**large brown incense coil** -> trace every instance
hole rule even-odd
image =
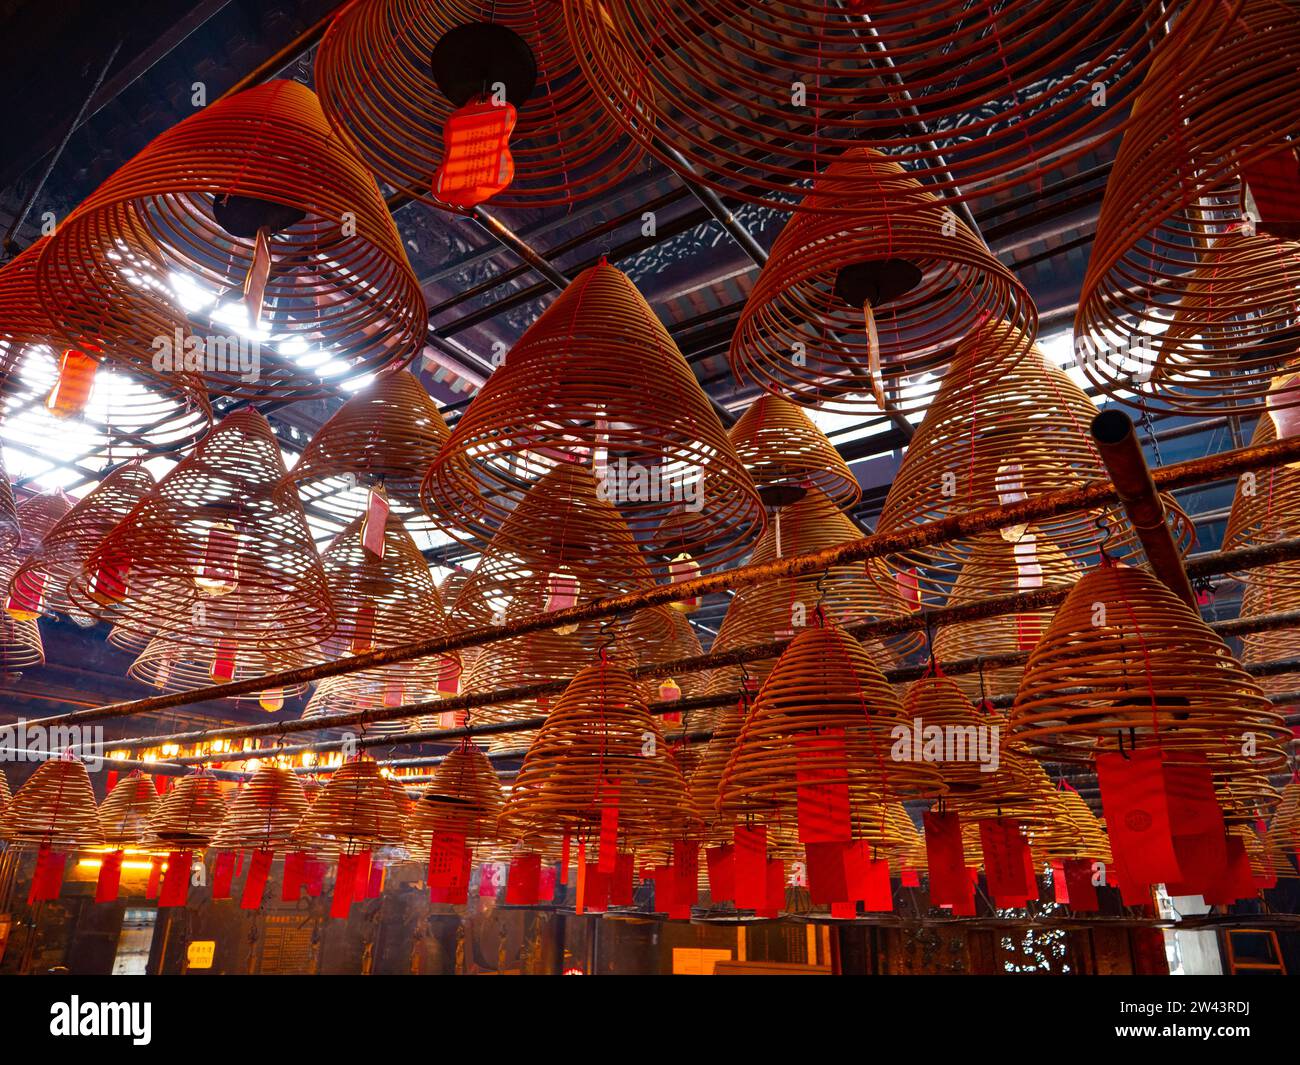
[[[850,508],[861,498],[861,488],[850,468],[823,432],[801,408],[780,396],[766,393],[757,397],[729,432],[731,442],[765,503],[773,507],[784,507],[804,496],[809,488],[818,489],[840,508]]]
[[[43,846],[74,849],[102,845],[103,836],[90,779],[84,763],[75,758],[63,757],[43,762],[13,796],[0,818],[0,836],[12,846],[26,847]]]
[[[908,732],[895,742],[903,756],[909,758],[919,755],[936,765],[951,795],[983,791],[996,775],[992,770],[994,756],[1001,756],[1000,746],[994,749],[992,737],[1001,733],[1004,723],[999,715],[980,713],[953,679],[940,673],[930,673],[910,685],[901,701]]]
[[[245,849],[284,850],[291,845],[296,828],[308,809],[308,802],[298,775],[292,770],[268,760],[262,762],[252,776],[236,793],[212,842],[212,848],[235,850]]]
[[[894,533],[946,517],[996,507],[1107,477],[1089,430],[1097,409],[1077,385],[1005,321],[983,326],[960,344],[954,362],[907,450],[882,509],[877,532]],[[1077,564],[1095,557],[1102,541],[1117,558],[1136,550],[1136,539],[1117,507],[1062,515],[1035,524],[1030,542],[1025,526],[1001,529],[1001,536],[1017,546],[1012,550],[1022,588],[1073,580]],[[900,580],[907,578],[918,585],[923,602],[952,589],[960,572],[972,591],[991,585],[1005,587],[1009,560],[1004,549],[990,550],[993,538],[963,538],[890,556],[888,563]],[[1190,540],[1190,527],[1170,500],[1166,504],[1173,514],[1184,549]]]
[[[741,732],[747,712],[745,700],[738,699],[734,704],[728,704],[717,712],[712,723],[712,735],[696,758],[696,763],[688,778],[688,794],[697,816],[706,827],[706,839],[729,843],[735,819],[733,812],[720,810],[719,803],[721,782]]]
[[[241,642],[231,643],[231,632],[202,622],[188,627],[183,640],[169,633],[162,633],[149,640],[127,670],[128,676],[159,691],[184,692],[210,687],[216,683],[241,681],[271,673],[306,666],[309,660],[302,650],[277,648],[271,636],[249,643],[250,626],[241,626],[235,634]],[[274,703],[301,695],[306,689],[305,682],[292,686],[232,696],[235,701],[263,703],[267,709],[279,709]],[[257,610],[257,604],[251,601],[248,609]]]
[[[1051,822],[1055,814],[1055,790],[1040,764],[1018,748],[1007,745],[1000,752],[996,770],[980,775],[971,788],[958,791],[945,799],[945,807],[968,821],[1003,818],[1013,818],[1028,830]],[[993,721],[1003,731],[1003,722],[994,716]]]
[[[818,610],[838,624],[903,617],[909,610],[889,582],[873,580],[862,562],[833,566],[823,573],[773,579],[736,591],[711,650],[721,651],[792,636],[805,626],[813,624]],[[802,499],[780,511],[761,537],[750,560],[754,564],[807,554],[862,538],[863,532],[819,490],[810,489]],[[881,668],[890,668],[899,657],[918,650],[924,639],[919,632],[910,632],[868,645],[880,659]],[[707,686],[710,694],[740,690],[742,670],[737,666],[715,669]],[[744,674],[760,681],[772,667],[773,659],[746,663]]]
[[[1266,544],[1300,535],[1300,470],[1294,463],[1241,474],[1238,480],[1224,536],[1223,547],[1225,551],[1241,547]],[[1256,447],[1272,443],[1278,439],[1276,423],[1270,415],[1263,415],[1258,419],[1250,446]]]
[[[698,636],[685,613],[669,608],[637,611],[623,629],[622,643],[631,649],[638,665],[664,664],[702,655],[703,651]],[[692,670],[675,676],[663,678],[647,678],[639,682],[642,696],[648,704],[670,697],[687,699],[705,694],[710,678],[709,671]]]
[[[298,845],[317,853],[351,855],[382,848],[401,847],[406,843],[406,814],[400,797],[381,774],[378,766],[372,759],[360,758],[344,764],[331,774],[323,790],[311,805],[298,827],[295,838]]]
[[[78,350],[69,351],[60,334],[65,315],[37,292],[37,266],[49,239],[43,237],[0,270],[0,339],[7,349],[0,357],[0,415],[9,429],[39,438],[75,430],[81,450],[89,457],[115,463],[143,454],[189,447],[211,426],[212,414],[204,386],[196,376],[184,372],[158,373],[144,360],[131,365],[89,338]]]
[[[0,678],[13,676],[26,669],[41,665],[45,662],[44,647],[36,618],[14,617],[8,611],[0,610]],[[0,552],[0,606],[7,604],[7,591],[20,562],[12,553]]]
[[[489,842],[497,839],[497,822],[504,804],[504,793],[496,770],[481,749],[466,740],[446,754],[434,772],[432,779],[412,805],[409,827],[413,850],[418,856],[427,855],[434,834],[462,835],[471,844]]]
[[[335,619],[318,553],[297,498],[274,491],[286,472],[278,443],[264,417],[253,409],[243,409],[227,416],[91,553],[80,576],[68,583],[68,595],[77,609],[130,630],[158,633],[160,639],[201,645],[211,651],[214,634],[237,663],[241,650],[257,653],[296,652],[315,645],[334,631]],[[95,581],[100,573],[117,577],[110,595],[100,592]]]
[[[17,513],[21,533],[18,554],[24,557],[39,548],[45,537],[72,508],[76,502],[61,489],[54,489],[29,497],[18,506]]]
[[[1300,562],[1288,561],[1250,570],[1245,575],[1239,618],[1250,619],[1271,614],[1293,612],[1300,608]],[[1241,662],[1247,666],[1300,657],[1300,631],[1292,626],[1248,634],[1242,637]],[[1296,690],[1295,674],[1279,674],[1258,678],[1257,682],[1266,694],[1281,694]]]
[[[1181,755],[1204,754],[1222,785],[1281,766],[1289,731],[1252,678],[1234,660],[1223,641],[1175,594],[1144,570],[1107,563],[1083,576],[1070,592],[1030,657],[1009,719],[1015,740],[1056,758],[1087,761],[1100,751],[1159,746],[1175,762]],[[1243,753],[1248,732],[1258,748],[1254,756]]]
[[[0,555],[16,550],[21,537],[21,532],[11,482],[0,458]]]
[[[1167,18],[1164,6],[1146,2],[1125,8],[1093,0],[1048,3],[1038,0],[1005,8],[966,5],[954,0],[831,6],[806,0],[754,4],[723,0],[704,6],[673,0],[563,0],[566,23],[581,68],[613,119],[668,168],[730,196],[789,210],[789,200],[826,161],[863,144],[877,145],[938,191],[950,196],[998,195],[1025,183],[1040,190],[1044,175],[1106,141],[1122,126],[1129,99]],[[870,185],[854,185],[857,197],[869,197]]]
[[[132,460],[115,469],[56,522],[43,537],[39,546],[19,567],[13,578],[15,588],[40,587],[43,613],[71,614],[74,608],[67,595],[68,583],[81,574],[90,555],[109,533],[153,490],[155,483],[152,476],[140,462]]]
[[[602,662],[580,670],[557,701],[530,746],[508,796],[500,823],[503,834],[523,838],[571,835],[593,839],[599,837],[604,807],[617,807],[617,837],[630,844],[678,835],[697,826],[679,768],[670,756],[657,719],[649,714],[628,671]]]
[[[207,847],[219,829],[226,814],[227,807],[220,783],[212,776],[202,773],[196,773],[178,778],[174,785],[159,801],[149,825],[145,841],[147,845],[168,847],[173,850],[189,850]]]
[[[626,275],[603,261],[580,274],[519,339],[464,413],[423,485],[426,510],[449,523],[450,531],[480,545],[488,543],[547,474],[570,464],[584,466],[597,482],[602,496],[617,508],[658,573],[683,552],[705,569],[739,558],[762,530],[765,516],[760,500],[716,413],[669,333]],[[585,514],[573,510],[568,519],[581,525]]]
[[[1252,876],[1265,880],[1275,877],[1282,879],[1295,879],[1297,875],[1295,868],[1284,852],[1278,849],[1266,834],[1253,825],[1238,824],[1228,827],[1228,835],[1240,838],[1246,852]],[[1265,885],[1261,884],[1258,888],[1262,891]]]
[[[392,507],[406,521],[427,526],[428,520],[421,509],[419,492],[422,479],[450,434],[446,424],[431,396],[411,372],[401,369],[379,373],[374,381],[344,403],[316,432],[287,477],[307,504],[345,523],[366,512],[370,489],[381,488]]]
[[[1016,543],[1008,540],[995,530],[970,537],[968,561],[959,570],[945,605],[951,607],[973,604],[989,597],[1015,594],[1039,587],[1069,586],[1082,572],[1038,526],[1030,525]],[[948,662],[977,657],[1025,652],[1034,648],[1054,614],[1050,609],[1007,614],[944,625],[935,632],[933,641],[936,658]],[[971,699],[1014,694],[1023,673],[1023,666],[997,666],[951,678]]]
[[[1293,774],[1292,778],[1282,790],[1279,802],[1272,814],[1268,828],[1271,841],[1279,849],[1300,861],[1300,777]]]
[[[158,795],[153,779],[138,770],[120,779],[106,797],[99,809],[99,817],[102,827],[104,844],[115,849],[140,846],[148,834],[149,827],[158,805]]]
[[[795,808],[801,774],[815,773],[819,784],[848,786],[851,816],[858,819],[857,807],[905,797],[938,795],[945,789],[936,766],[924,761],[893,758],[894,728],[907,722],[899,699],[864,646],[833,624],[807,628],[793,639],[773,668],[742,728],[720,783],[719,807],[722,811],[789,812]]]
[[[512,208],[555,206],[584,200],[616,186],[636,167],[641,153],[603,113],[599,100],[579,71],[566,35],[561,7],[518,0],[364,0],[346,7],[333,21],[317,53],[315,76],[327,116],[346,132],[369,167],[384,183],[404,194],[443,207],[432,191],[434,175],[445,159],[445,127],[455,108],[498,82],[505,87],[505,101],[516,109],[518,119],[509,141],[515,169],[512,183],[491,199],[494,205]],[[440,42],[455,54],[444,85],[438,77]],[[529,89],[528,67],[533,66],[537,82]]]
[[[333,377],[408,363],[422,346],[427,324],[424,300],[385,201],[346,137],[330,127],[312,90],[295,81],[273,80],[219,100],[164,132],[102,184],[59,227],[37,264],[37,289],[42,302],[61,309],[61,331],[72,345],[95,344],[111,358],[140,370],[196,372],[213,392],[251,399],[324,397],[334,391]],[[321,353],[332,357],[317,371]]]
[[[447,637],[452,631],[427,562],[397,514],[389,511],[382,533],[382,556],[377,556],[365,543],[372,534],[378,546],[378,533],[359,515],[333,540],[321,558],[327,585],[338,620],[338,629],[319,648],[320,655],[329,660],[395,647],[409,642]],[[356,698],[355,709],[437,699],[441,686],[453,693],[461,667],[457,652],[443,654],[328,678],[328,692],[331,705],[339,709],[351,695]],[[387,728],[405,728],[410,722],[398,721],[382,723]]]
[[[1300,89],[1294,76],[1300,29],[1294,4],[1272,0],[1239,0],[1191,6],[1155,51],[1109,177],[1075,323],[1088,376],[1116,399],[1197,415],[1228,414],[1300,403],[1300,328],[1297,324],[1297,290],[1300,280],[1300,215],[1295,211],[1296,139],[1300,134]],[[1256,203],[1254,218],[1246,218],[1248,190]]]
[[[859,146],[828,166],[802,204],[810,210],[795,214],[779,235],[742,312],[728,353],[732,369],[741,381],[751,380],[800,404],[860,414],[864,408],[900,414],[924,411],[934,393],[935,380],[952,358],[952,346],[990,320],[1009,323],[1014,344],[989,349],[983,356],[988,374],[1026,349],[1037,326],[1037,312],[1025,289],[961,220],[894,160]]]

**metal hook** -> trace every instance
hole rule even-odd
[[[1099,553],[1104,563],[1109,563],[1113,560],[1107,549],[1114,532],[1113,522],[1108,521],[1106,515],[1102,514],[1095,519],[1095,525],[1098,531],[1102,533],[1102,537],[1098,546]]]

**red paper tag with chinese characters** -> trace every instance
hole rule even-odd
[[[260,849],[254,851],[240,901],[240,908],[246,910],[255,910],[261,907],[266,886],[274,856],[273,851]]]
[[[124,856],[124,851],[118,850],[103,854],[98,878],[95,899],[96,903],[115,901],[118,897]]]
[[[214,864],[212,897],[214,901],[224,900],[231,898],[231,889],[235,873],[236,853],[231,851],[223,851],[218,854]]]
[[[159,908],[177,907],[184,906],[187,902],[191,876],[192,856],[191,851],[174,851],[169,853],[158,904]]]
[[[484,202],[510,185],[514,177],[514,162],[509,147],[509,139],[517,120],[517,110],[509,103],[498,104],[488,100],[476,100],[462,105],[448,117],[444,126],[444,159],[433,179],[433,194],[442,203],[468,210]]]

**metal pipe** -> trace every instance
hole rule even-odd
[[[1079,487],[1042,494],[1024,501],[953,516],[888,534],[877,533],[813,553],[734,568],[673,584],[661,585],[491,627],[481,628],[246,680],[75,711],[39,720],[42,725],[127,716],[299,684],[470,647],[477,647],[521,635],[578,623],[614,617],[641,609],[760,583],[766,580],[824,572],[830,568],[1020,524],[1032,524],[1060,514],[1112,504],[1119,498],[1116,488],[1106,481],[1094,481]],[[1166,466],[1151,475],[1162,489],[1180,487],[1300,459],[1300,436]],[[445,700],[439,705],[448,709],[455,700]]]
[[[1099,453],[1116,488],[1119,500],[1144,549],[1148,561],[1155,576],[1192,608],[1197,610],[1196,597],[1177,546],[1169,529],[1165,508],[1145,459],[1129,416],[1121,410],[1113,409],[1097,413],[1091,424],[1091,432]]]

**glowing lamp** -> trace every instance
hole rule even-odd
[[[236,588],[238,583],[238,572],[237,553],[239,544],[238,535],[230,523],[222,523],[209,528],[203,563],[195,569],[194,583],[201,592],[213,597],[220,597],[228,594]]]
[[[99,361],[95,355],[76,349],[67,349],[62,355],[57,380],[46,401],[46,407],[54,415],[60,417],[76,416],[84,412],[92,390]]]
[[[485,98],[463,104],[449,116],[444,127],[444,158],[433,179],[433,194],[442,203],[467,210],[479,205],[509,186],[514,178],[514,162],[509,147],[509,139],[517,121],[516,108],[508,102],[497,104]]]
[[[41,615],[44,598],[46,575],[35,571],[23,571],[16,575],[11,585],[5,608],[7,615],[18,621],[32,621]]]
[[[285,701],[283,689],[279,688],[276,689],[269,689],[259,694],[259,704],[262,709],[268,712],[275,712],[282,709]]]

